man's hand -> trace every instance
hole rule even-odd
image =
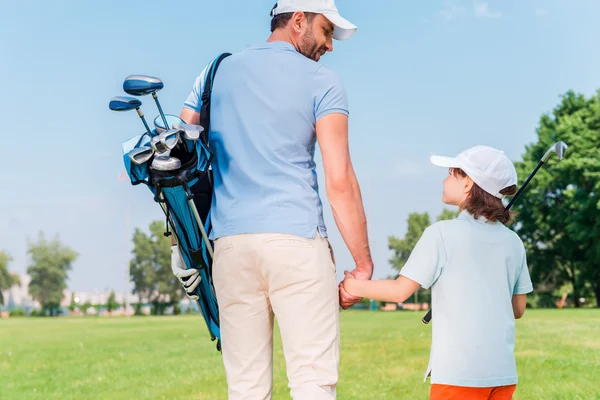
[[[360,270],[356,268],[352,272],[344,271],[345,279],[339,285],[339,296],[340,306],[345,310],[353,305],[359,303],[364,299],[361,297],[357,297],[350,294],[345,290],[344,286],[344,282],[348,279],[370,280],[372,276],[372,268],[370,271]]]
[[[198,269],[187,269],[183,261],[178,245],[175,244],[171,246],[171,265],[173,274],[178,278],[184,289],[187,296],[193,300],[198,300],[199,296],[195,292],[195,290],[201,282],[201,277]]]

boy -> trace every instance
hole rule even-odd
[[[403,302],[420,286],[426,289],[431,287],[433,316],[431,354],[425,378],[431,375],[430,399],[511,399],[518,381],[514,355],[515,333],[515,319],[521,318],[525,310],[526,300],[525,295],[533,289],[528,271],[524,246],[519,237],[505,226],[511,222],[513,216],[502,204],[503,196],[516,194],[518,178],[513,164],[503,152],[487,146],[476,146],[462,152],[455,158],[433,156],[430,161],[435,165],[449,168],[449,175],[443,182],[442,201],[446,204],[459,206],[461,213],[457,219],[437,222],[426,229],[396,280],[360,281],[345,272],[346,278],[340,285],[351,295],[389,302]]]

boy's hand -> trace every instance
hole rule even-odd
[[[345,290],[344,283],[351,279],[370,280],[372,276],[372,272],[366,272],[355,269],[352,272],[344,271],[345,279],[339,285],[339,297],[340,305],[344,310],[362,301],[364,299],[361,297],[357,297],[352,295]]]

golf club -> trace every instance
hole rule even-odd
[[[511,208],[515,201],[520,195],[524,189],[529,183],[533,177],[538,171],[545,162],[549,159],[550,155],[554,152],[557,156],[559,160],[563,160],[565,151],[569,147],[564,142],[560,141],[550,147],[543,156],[540,160],[538,164],[521,187],[513,197],[509,203],[505,208],[507,211]],[[423,323],[427,324],[431,321],[432,315],[432,308],[427,313],[422,320]]]
[[[161,155],[156,157],[155,157],[151,165],[152,169],[159,171],[172,171],[181,168],[181,162],[178,158],[167,156]]]
[[[560,141],[549,148],[541,159],[536,167],[518,191],[513,197],[507,206],[506,210],[510,209],[513,204],[533,177],[541,167],[548,159],[553,152],[557,155],[558,159],[561,160],[564,158],[564,154],[568,146],[564,142]]]
[[[176,124],[180,123],[184,123],[184,121],[179,117],[175,115],[169,114],[165,114],[165,118],[167,121],[168,125],[168,129],[175,129],[172,127]],[[157,133],[161,133],[161,132],[166,130],[165,128],[164,121],[163,121],[161,116],[159,115],[153,120],[155,128]]]
[[[155,152],[162,155],[168,151],[172,150],[177,144],[179,139],[179,131],[173,130],[163,132],[156,136],[151,139],[151,145]]]
[[[177,130],[169,130],[161,133],[157,136],[159,137],[161,142],[164,146],[170,150],[174,148],[177,144],[179,141],[179,131]]]
[[[151,144],[151,146],[157,154],[162,155],[168,151],[170,150],[161,142],[159,135],[152,137]]]
[[[130,159],[134,164],[140,165],[150,160],[150,158],[154,155],[154,151],[152,147],[148,146],[141,146],[143,147],[136,148],[132,150],[128,153]]]
[[[136,98],[125,96],[118,96],[111,99],[109,103],[109,108],[114,111],[127,111],[135,109],[136,110],[144,125],[148,134],[152,135],[143,113],[141,109],[142,102]]]
[[[155,101],[166,128],[168,124],[157,97],[156,92],[160,91],[164,86],[163,82],[158,78],[145,75],[130,75],[125,80],[123,84],[123,90],[127,93],[133,96],[142,96],[151,94]]]
[[[204,241],[207,247],[207,251],[212,259],[213,257],[214,259],[213,250],[210,241],[204,228],[204,226],[201,219],[194,202],[193,203],[193,199],[189,199],[188,203],[194,214],[197,223]]]
[[[205,129],[200,125],[186,124],[174,124],[172,129],[176,129],[183,133],[183,136],[185,139],[194,141],[199,139],[200,135]]]

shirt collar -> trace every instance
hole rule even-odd
[[[489,221],[485,217],[481,215],[477,217],[477,219],[474,218],[473,215],[466,210],[462,210],[459,215],[457,219],[470,220],[477,222],[486,223]]]
[[[256,49],[274,49],[289,50],[295,52],[297,52],[296,48],[290,43],[285,41],[275,41],[271,42],[264,42],[254,46],[252,46]]]

